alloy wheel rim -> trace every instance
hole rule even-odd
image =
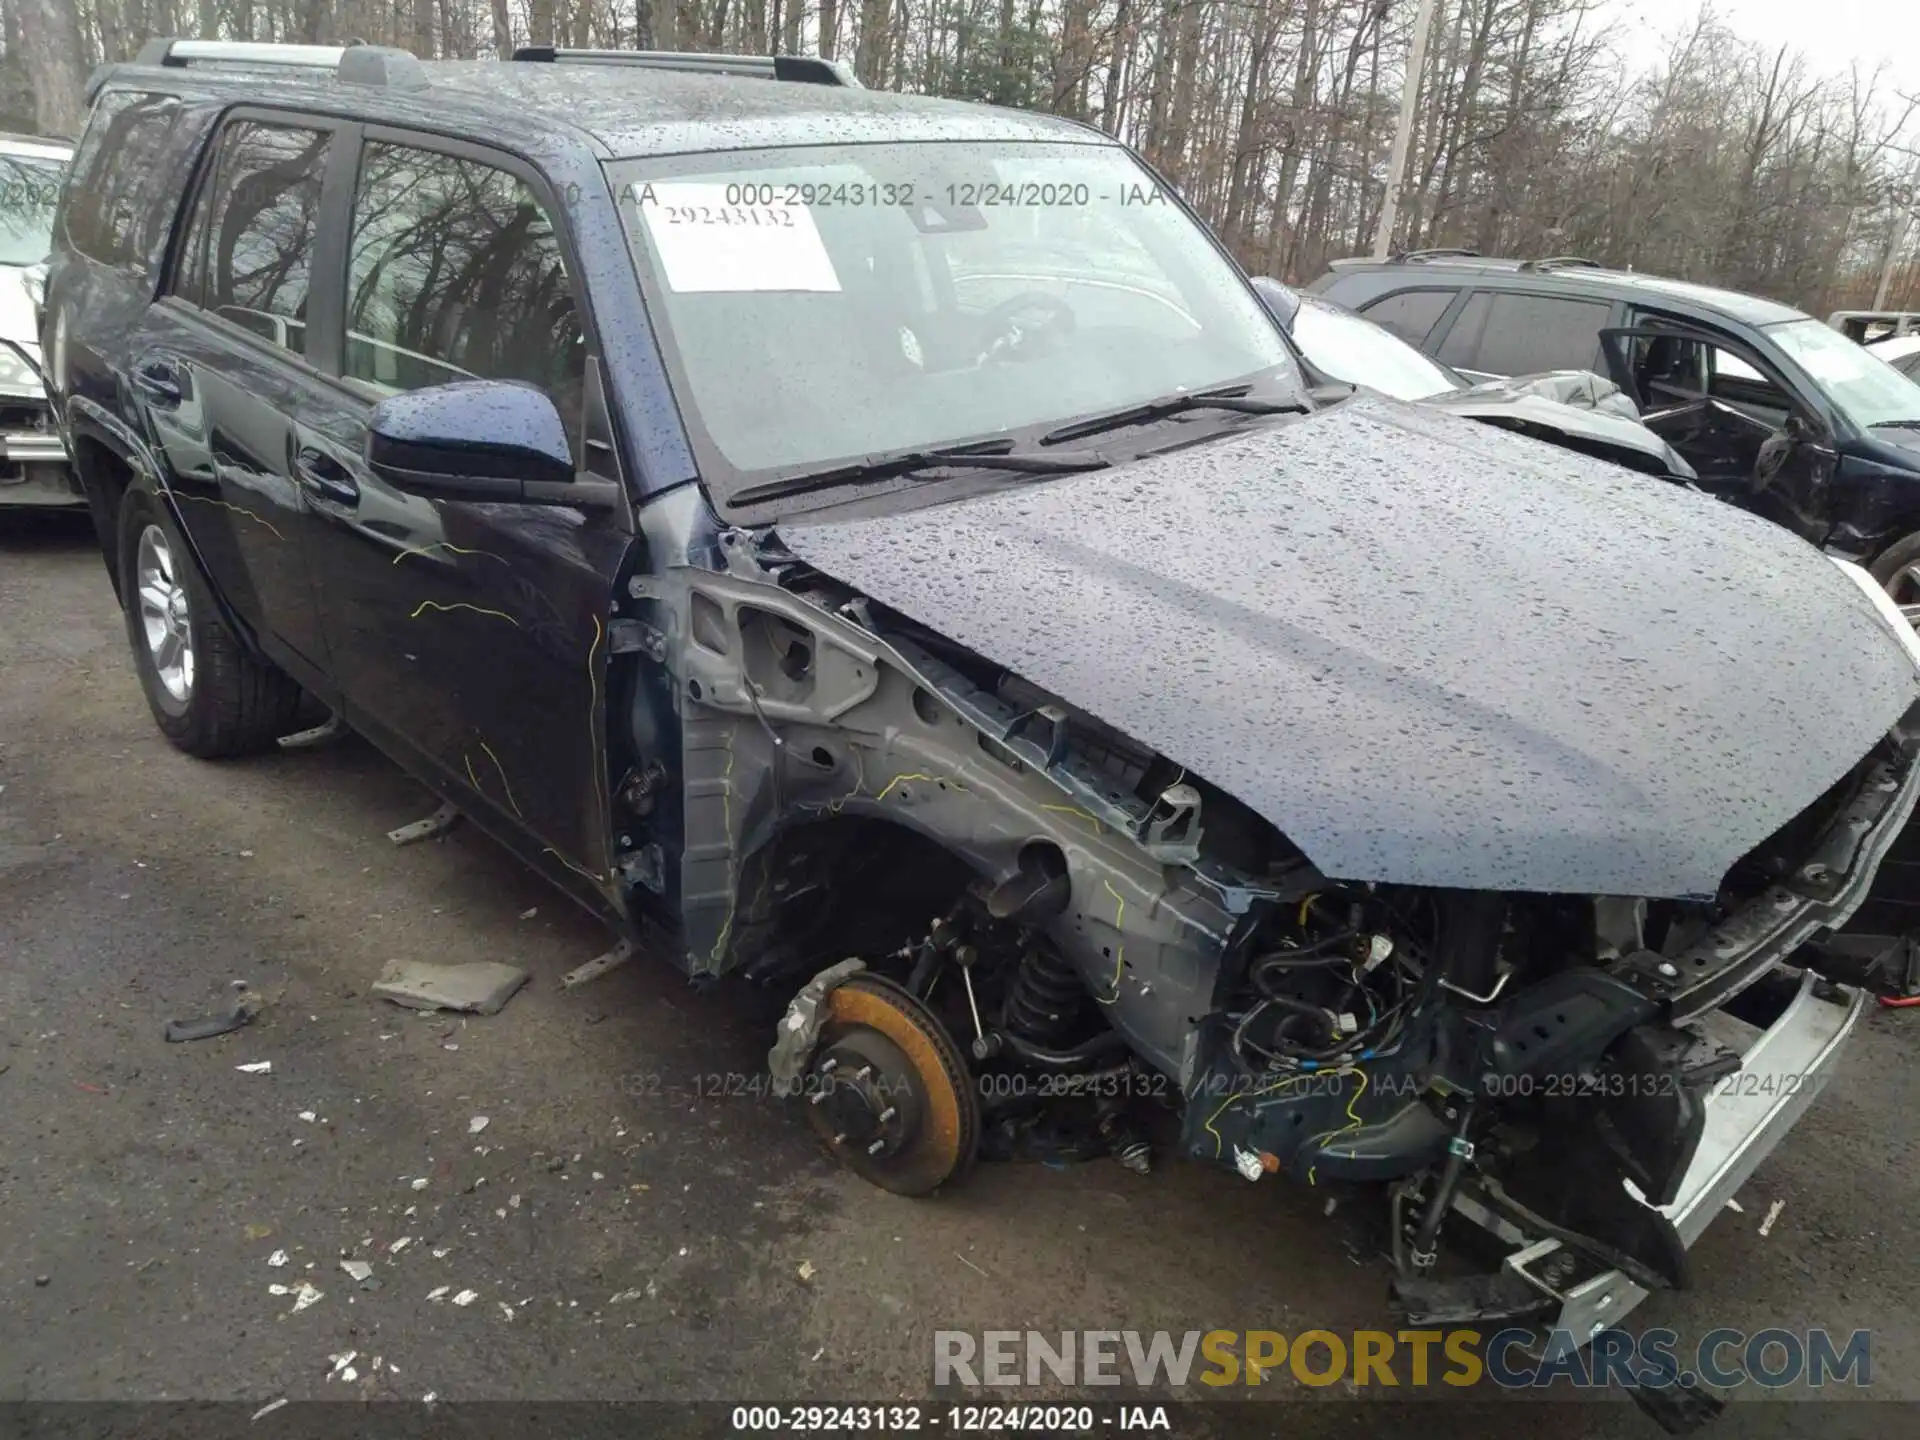
[[[142,630],[156,674],[167,695],[177,703],[186,703],[192,692],[194,665],[188,596],[178,577],[168,538],[157,525],[148,525],[140,537],[136,562],[137,599]]]

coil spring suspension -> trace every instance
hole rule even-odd
[[[1037,1044],[1048,1044],[1070,1031],[1085,1005],[1086,989],[1078,972],[1063,958],[1040,947],[1026,951],[1007,993],[1004,1010],[1004,1027],[1012,1034]]]

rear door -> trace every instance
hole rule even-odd
[[[603,511],[421,498],[396,490],[363,461],[373,407],[386,396],[472,378],[518,381],[550,393],[569,427],[579,468],[618,480],[612,446],[585,418],[595,366],[585,305],[555,199],[540,175],[519,159],[456,141],[367,126],[343,212],[343,314],[328,319],[342,334],[338,378],[304,397],[294,446],[316,522],[315,568],[329,641],[353,720],[473,799],[475,811],[502,833],[599,890],[607,885],[608,828],[602,755],[607,624],[615,580],[631,539],[622,521]]]
[[[304,552],[311,515],[294,464],[295,416],[328,385],[319,368],[308,314],[322,267],[315,262],[324,198],[349,178],[337,170],[351,128],[335,121],[242,110],[227,117],[210,146],[161,299],[148,311],[132,341],[126,384],[168,473],[183,524],[231,605],[273,658],[310,688],[329,694],[327,654]]]
[[[1433,345],[1425,347],[1434,357],[1473,381],[1529,375],[1558,370],[1596,371],[1602,363],[1599,334],[1613,322],[1617,308],[1613,302],[1576,296],[1481,288],[1470,293]]]

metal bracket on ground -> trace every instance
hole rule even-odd
[[[423,819],[397,828],[388,832],[388,838],[395,846],[403,846],[441,835],[449,831],[460,818],[458,810],[450,803],[443,803],[433,814]]]
[[[278,738],[277,745],[284,750],[294,750],[317,747],[330,742],[347,733],[347,727],[340,714],[332,714],[321,725]]]
[[[636,952],[636,948],[631,941],[623,940],[610,950],[568,972],[562,979],[561,988],[570,990],[598,978],[632,959]]]

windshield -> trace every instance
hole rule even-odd
[[[1106,145],[954,142],[809,147],[616,163],[610,167],[656,323],[663,321],[684,415],[707,456],[708,479],[722,498],[759,476],[950,445],[1078,419],[1181,393],[1243,382],[1299,398],[1299,371],[1261,304],[1212,241],[1123,149]]]
[[[1920,388],[1886,363],[1832,328],[1810,318],[1769,327],[1770,336],[1818,385],[1827,398],[1855,424],[1863,428],[1899,422],[1920,423]]]
[[[1364,385],[1403,400],[1416,400],[1462,388],[1457,379],[1408,343],[1374,323],[1328,303],[1303,296],[1291,330],[1301,352],[1316,367],[1334,379]]]
[[[15,266],[31,265],[46,259],[51,247],[51,227],[63,171],[62,163],[51,158],[0,153],[0,264]]]

